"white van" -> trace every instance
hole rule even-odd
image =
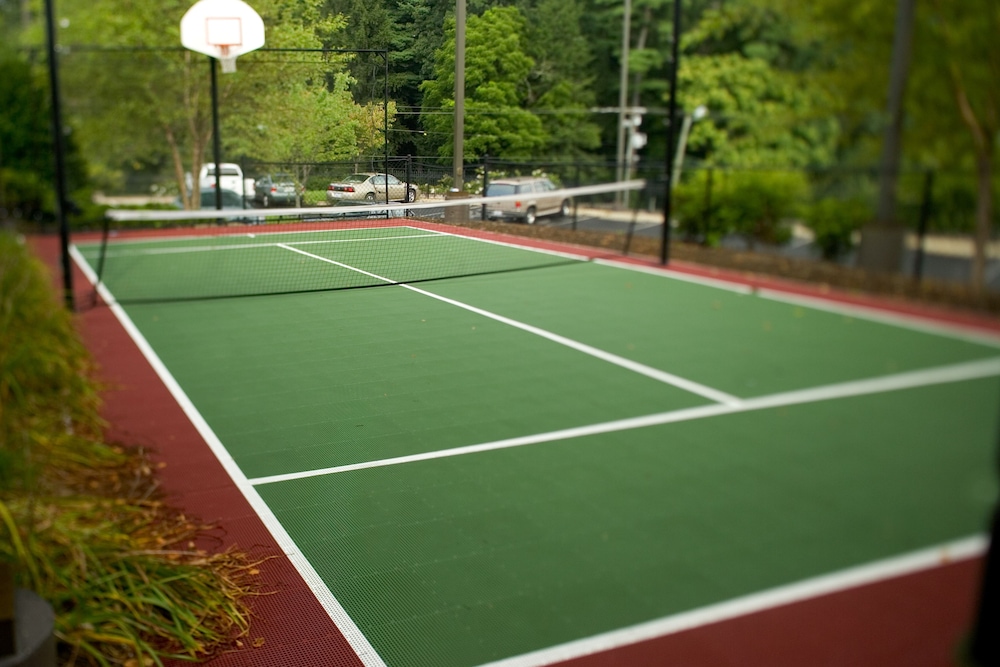
[[[232,163],[220,163],[220,184],[222,189],[231,191],[243,196],[245,193],[245,185],[244,176],[241,168],[238,164]],[[201,189],[211,188],[215,187],[215,163],[209,163],[203,165],[200,172],[199,183]]]

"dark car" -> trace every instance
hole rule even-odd
[[[235,209],[253,209],[249,201],[245,202],[243,197],[237,192],[226,189],[222,189],[222,208],[226,210]],[[203,210],[211,210],[216,209],[216,193],[214,188],[202,188],[200,192],[200,208]],[[242,222],[259,223],[263,222],[264,218],[260,215],[252,215],[235,219]],[[178,206],[180,207],[179,199]]]
[[[249,202],[245,203],[241,194],[232,190],[223,188],[221,191],[222,197],[222,208],[227,209],[237,209],[250,208]],[[203,209],[216,209],[216,197],[214,188],[201,188],[200,195],[201,201],[199,206]]]
[[[254,201],[262,207],[279,206],[297,206],[297,199],[300,189],[293,176],[283,173],[267,174],[256,179],[254,187]]]

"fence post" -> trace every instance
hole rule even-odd
[[[577,228],[578,212],[578,198],[573,198],[573,211],[571,229],[575,232]],[[575,162],[574,179],[574,187],[580,187],[581,183],[581,169],[579,161]]]
[[[489,180],[489,156],[487,153],[483,158],[482,196],[485,198]],[[481,221],[487,221],[487,208],[485,202],[481,206]]]
[[[411,200],[409,195],[412,181],[412,155],[407,154],[405,162],[405,191],[404,200],[416,202],[416,192],[412,200]],[[411,215],[408,209],[406,212],[407,216]]]
[[[708,245],[708,236],[711,224],[713,187],[714,177],[714,168],[710,167],[707,174],[705,192],[705,205],[702,218],[702,240],[699,242],[704,245]]]
[[[930,216],[933,205],[933,192],[934,170],[928,170],[925,175],[923,193],[919,217],[917,243],[914,266],[914,276],[916,281],[921,282],[924,258],[924,243]]]

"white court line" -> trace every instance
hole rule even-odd
[[[389,240],[424,238],[440,238],[440,235],[431,233],[344,239],[330,239],[299,241],[248,243],[215,245],[189,246],[166,248],[155,248],[117,251],[106,253],[106,257],[137,257],[151,255],[176,254],[224,250],[284,247],[288,245],[311,245],[334,244],[365,242],[377,242]]]
[[[570,253],[551,249],[526,245],[510,242],[501,241],[494,239],[471,236],[438,230],[425,230],[420,227],[407,226],[413,229],[419,229],[441,235],[488,244],[512,248],[523,251],[528,251],[576,260],[583,262],[591,261],[591,257],[586,255]]]
[[[283,244],[277,244],[281,247],[318,260],[352,270],[392,285],[396,285],[412,291],[535,335],[650,378],[701,396],[713,401],[730,405],[739,405],[741,402],[739,398],[715,389],[605,351],[528,324],[455,300],[342,263]]]
[[[268,506],[249,482],[233,458],[124,310],[102,283],[96,288],[123,327],[202,437],[277,543],[366,667],[386,667],[384,662],[297,546]],[[76,263],[92,284],[97,284],[96,275],[76,248],[71,246],[70,251]]]
[[[369,231],[403,227],[414,229],[420,228],[402,225],[367,227],[349,227],[334,229],[284,229],[280,225],[251,227],[254,231],[244,231],[246,227],[237,232],[210,234],[200,234],[134,237],[120,239],[113,233],[108,242],[117,245],[152,243],[164,243],[176,241],[207,240],[218,238],[233,238],[252,235],[260,236],[275,235],[320,234],[333,234],[356,231]],[[102,240],[98,238],[91,241],[85,241],[82,245],[100,247]]]
[[[981,535],[963,539],[801,581],[669,616],[489,663],[479,667],[541,667],[662,637],[703,626],[850,589],[932,569],[952,562],[968,560],[982,555],[987,547],[987,539]]]
[[[948,561],[971,558],[983,553],[986,541],[979,536],[969,539],[823,576],[683,613],[567,643],[493,663],[493,667],[536,667],[619,647],[711,623],[717,622],[896,576],[931,568]],[[104,285],[99,285],[99,292],[228,473],[366,667],[384,667],[384,663],[296,545],[170,373],[128,316]],[[907,376],[923,375],[928,384],[972,378],[961,378],[964,364],[901,375]],[[75,261],[91,282],[96,285],[96,276],[75,246],[70,251]],[[1000,368],[1000,358],[981,362],[984,367],[974,377],[994,376]],[[838,386],[880,384],[879,392],[893,389],[891,377]],[[736,412],[733,406],[717,405],[702,408]],[[816,394],[821,388],[801,393],[813,395],[809,400],[823,400]],[[747,401],[773,401],[777,395]],[[845,395],[859,395],[864,392],[856,391]],[[828,390],[832,398],[839,392]]]
[[[845,304],[821,298],[795,294],[761,287],[756,293],[760,298],[802,306],[890,325],[926,333],[944,336],[993,347],[1000,347],[1000,334],[990,334],[956,324],[946,324],[915,316],[887,311],[878,308],[855,304]]]
[[[720,289],[745,295],[753,294],[753,290],[750,286],[735,282],[691,275],[664,268],[657,268],[623,262],[618,260],[598,258],[592,261],[597,264],[653,275]]]
[[[659,268],[628,263],[617,260],[598,258],[592,262],[613,267],[726,290],[747,295],[753,294],[765,299],[791,304],[916,331],[994,347],[1000,347],[1000,334],[993,334],[961,324],[936,321],[932,318],[893,312],[874,306],[841,302],[819,296],[802,295],[771,288],[754,288],[735,279],[714,278],[690,274],[668,268]]]
[[[901,373],[880,377],[773,394],[743,400],[737,404],[713,404],[606,422],[484,443],[391,458],[250,479],[249,483],[255,486],[366,469],[397,465],[589,436],[753,411],[923,387],[990,377],[1000,376],[1000,357]]]

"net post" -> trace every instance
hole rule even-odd
[[[99,292],[99,288],[102,283],[103,274],[110,232],[110,218],[105,214],[102,223],[102,236],[100,249],[98,257],[98,264],[95,272],[96,276],[93,287],[92,300],[92,306],[96,306],[98,302]]]
[[[933,195],[934,171],[930,168],[925,175],[923,194],[919,216],[917,244],[914,263],[914,278],[917,282],[921,282],[923,268],[925,239],[929,220],[933,205]]]
[[[410,202],[410,196],[412,176],[412,155],[407,154],[405,162],[405,190],[404,199]],[[406,216],[411,214],[410,210],[406,210]],[[413,201],[415,202],[417,196],[414,196]]]
[[[578,202],[577,198],[573,198],[573,211],[571,227],[573,231],[577,231],[578,215]],[[579,187],[581,184],[581,175],[580,171],[581,169],[579,160],[575,163],[574,178],[574,187]]]

